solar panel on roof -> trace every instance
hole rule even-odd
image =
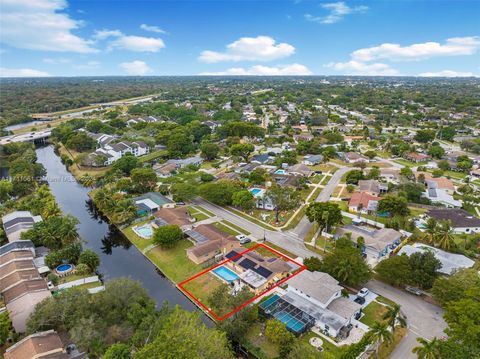
[[[257,268],[252,268],[253,271],[261,275],[262,277],[267,278],[272,274],[272,272],[264,267],[260,266]]]
[[[226,258],[228,259],[235,258],[231,260],[235,262],[236,262],[241,259],[241,256],[238,256],[238,253],[235,251],[234,250],[230,251],[230,252],[226,254]]]
[[[245,269],[251,269],[255,267],[256,265],[256,263],[252,261],[247,258],[244,259],[244,260],[239,263],[239,265]]]
[[[209,241],[209,239],[202,234],[198,232],[191,230],[185,232],[188,236],[192,238],[195,242],[201,243]]]

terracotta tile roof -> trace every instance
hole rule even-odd
[[[374,196],[364,192],[356,192],[354,193],[353,193],[351,198],[349,202],[349,207],[359,207],[360,203],[365,209],[368,207],[370,201],[378,201],[382,198]]]

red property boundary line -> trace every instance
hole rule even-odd
[[[209,268],[178,284],[178,287],[192,299],[196,303],[205,311],[219,321],[223,320],[227,318],[253,302],[260,297],[271,291],[287,281],[297,275],[301,272],[306,269],[306,267],[283,254],[268,246],[262,243],[258,243],[257,245],[240,253],[235,256]],[[246,302],[241,305],[230,312],[220,317],[215,314],[212,310],[206,307],[203,303],[184,287],[185,284],[223,265],[228,262],[240,257],[246,253],[258,248],[258,247],[262,247],[274,253],[283,258],[296,264],[300,269],[293,274],[283,279],[270,288],[262,292],[253,298]]]

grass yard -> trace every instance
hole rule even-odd
[[[415,167],[420,166],[424,166],[429,162],[420,162],[418,163],[414,162],[404,159],[396,159],[392,161],[402,165],[403,165],[407,167]]]
[[[238,215],[243,218],[260,226],[263,228],[270,230],[277,230],[272,226],[271,226],[260,220],[247,215],[244,213],[231,207],[227,207],[224,209],[226,209],[233,213]]]
[[[281,253],[293,259],[297,258],[298,257],[294,254],[272,243],[268,242],[268,239],[264,244]],[[271,251],[265,248],[260,246],[260,247],[256,248],[255,251],[264,256],[274,257],[278,257],[278,255]],[[249,249],[259,244],[255,242],[251,242],[246,244],[243,246]]]
[[[85,278],[85,277],[89,277],[84,275],[70,274],[72,275],[62,276],[64,277],[59,277],[59,284],[62,284]]]
[[[214,217],[215,215],[215,214],[209,211],[202,207],[198,206],[189,206],[195,209],[199,212],[205,213],[206,214],[210,217]]]
[[[78,165],[75,163],[68,168],[68,169],[72,174],[77,179],[85,175],[89,175],[95,177],[100,177],[104,175],[108,171],[109,167],[99,167],[101,168],[94,167],[86,167]],[[75,159],[79,153],[69,150],[62,144],[59,145],[59,151],[60,155],[64,155],[68,156],[71,160],[75,162]]]
[[[313,193],[310,197],[308,201],[308,203],[316,202],[315,201],[317,197],[318,197],[322,190],[322,188],[316,188],[313,192]]]
[[[203,304],[207,306],[210,309],[212,305],[208,300],[212,292],[223,284],[221,280],[214,275],[210,273],[206,273],[183,285],[189,292],[193,295]],[[221,316],[227,313],[215,313],[216,315]]]
[[[197,222],[204,220],[209,218],[209,216],[204,213],[199,211],[198,209],[193,207],[194,206],[188,206],[187,209],[188,212],[191,217],[195,218]]]
[[[212,224],[214,225],[214,226],[224,232],[230,234],[234,236],[236,236],[240,234],[239,232],[233,229],[228,227],[224,224],[220,222],[216,222]]]
[[[88,283],[78,286],[80,288],[85,289],[89,289],[96,288],[102,286],[102,283],[98,281],[90,283]]]
[[[305,214],[306,208],[307,207],[303,206],[292,219],[288,225],[284,228],[281,230],[285,231],[296,227],[301,220]]]
[[[158,158],[162,157],[168,153],[166,150],[156,150],[158,151],[154,151],[140,157],[139,156],[139,161],[142,163],[154,160]]]
[[[321,337],[320,338],[322,339],[323,343],[322,348],[325,350],[321,353],[328,353],[326,357],[334,359],[339,358],[341,358],[343,353],[347,347],[347,346],[338,347]],[[308,331],[308,332],[302,335],[300,339],[305,345],[312,346],[309,342],[310,339],[314,337],[319,337],[317,334],[311,331]]]
[[[274,344],[267,340],[263,331],[263,323],[257,323],[251,327],[248,332],[247,337],[248,344],[247,345],[253,352],[257,358],[278,358],[279,352],[277,345]]]
[[[227,226],[228,226],[234,229],[240,233],[247,235],[250,235],[251,233],[240,227],[226,220],[222,220],[221,222]]]
[[[171,280],[176,283],[183,281],[198,273],[203,269],[201,266],[194,263],[186,256],[186,249],[194,245],[189,240],[182,240],[175,248],[169,249],[163,249],[159,247],[156,247],[146,253],[146,256]]]
[[[388,359],[393,351],[407,333],[407,328],[397,327],[396,328],[393,337],[393,341],[390,343],[383,342],[380,346],[378,353],[378,357],[377,357],[374,352],[369,358]]]
[[[360,318],[360,322],[361,322],[369,326],[371,326],[376,322],[381,322],[383,321],[382,317],[387,311],[387,307],[381,304],[374,302],[372,302],[366,306],[363,310],[364,315]]]
[[[390,306],[394,306],[396,303],[389,299],[379,295],[378,297],[377,295],[376,301],[377,301]]]
[[[327,185],[330,180],[333,177],[329,175],[328,175],[324,177],[320,184],[323,185]]]

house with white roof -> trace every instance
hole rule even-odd
[[[21,239],[21,233],[25,232],[33,228],[34,224],[42,221],[42,217],[38,215],[34,217],[30,211],[15,211],[10,213],[3,216],[2,220],[4,231],[7,237],[9,242],[17,241]]]

